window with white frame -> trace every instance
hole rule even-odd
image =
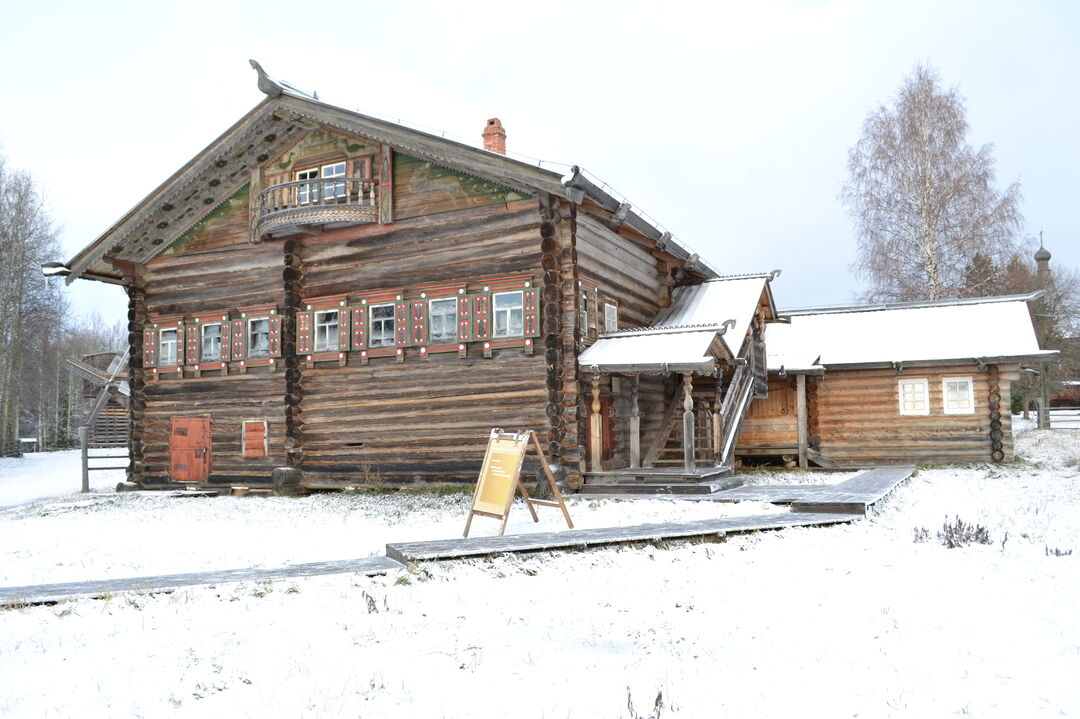
[[[269,356],[269,318],[256,318],[248,320],[248,340],[247,357],[265,357]]]
[[[318,311],[314,313],[315,336],[315,351],[320,352],[337,350],[339,346],[339,310],[330,310],[328,311]]]
[[[604,307],[604,332],[615,332],[618,328],[618,308],[616,304],[612,302],[605,302]]]
[[[899,405],[899,414],[904,415],[929,415],[928,379],[901,379],[898,383]]]
[[[173,365],[177,364],[177,345],[178,329],[164,329],[160,330],[159,339],[159,365]]]
[[[329,181],[335,178],[344,178],[346,174],[346,161],[342,161],[317,167],[300,170],[295,173],[295,180],[300,181],[310,180],[313,182],[297,185],[297,200],[299,204],[309,204],[345,196],[346,192],[345,183]]]
[[[454,297],[444,299],[430,300],[429,308],[430,342],[448,342],[457,340],[457,301]]]
[[[395,327],[394,318],[395,308],[393,304],[374,305],[369,309],[370,317],[369,347],[391,346],[395,345]]]
[[[210,360],[215,361],[221,359],[221,352],[222,328],[220,323],[208,323],[201,326],[201,360],[206,361]]]
[[[973,382],[971,377],[945,377],[942,381],[943,410],[945,414],[970,414],[975,412]]]
[[[493,298],[494,312],[494,337],[500,337],[519,336],[523,334],[523,307],[522,298],[524,294],[520,291],[512,292],[496,293]]]

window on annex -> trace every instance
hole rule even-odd
[[[519,336],[523,334],[523,295],[521,291],[512,292],[496,293],[493,298],[494,310],[494,337],[500,337]]]
[[[393,304],[371,306],[369,310],[370,315],[369,346],[374,347],[384,347],[395,346],[395,325],[394,320],[395,308]]]
[[[618,308],[616,304],[612,302],[604,302],[604,332],[614,332],[618,330]]]
[[[202,361],[215,361],[221,359],[221,350],[222,328],[220,323],[209,323],[201,326],[201,350],[200,357]]]
[[[315,335],[315,351],[320,352],[337,350],[339,346],[339,311],[334,309],[329,311],[318,311],[314,313]]]
[[[164,329],[160,330],[159,339],[159,354],[158,365],[177,365],[177,346],[178,329],[173,329]]]
[[[899,411],[900,415],[929,415],[928,379],[902,379],[898,381]]]
[[[269,357],[269,318],[256,318],[248,320],[248,348],[247,353],[248,357]]]
[[[317,167],[300,170],[295,173],[295,180],[300,181],[310,180],[313,182],[297,185],[297,200],[299,204],[310,204],[345,196],[346,192],[345,182],[327,181],[336,178],[344,178],[346,174],[346,163],[342,161]]]
[[[429,304],[429,315],[430,339],[432,343],[457,341],[457,299],[453,298],[431,300]]]
[[[972,377],[947,377],[942,379],[943,410],[945,414],[969,414],[974,413],[974,395]]]

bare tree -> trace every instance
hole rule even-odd
[[[0,156],[0,256],[3,260],[0,264],[0,452],[10,451],[20,437],[28,389],[24,369],[38,367],[35,357],[40,351],[43,338],[56,337],[63,320],[64,306],[59,288],[51,285],[41,276],[40,267],[43,262],[53,259],[59,252],[55,230],[44,208],[42,199],[29,175],[23,172],[11,172]]]
[[[1002,268],[1013,251],[1023,219],[1019,210],[1019,185],[1015,182],[1002,193],[996,189],[994,163],[989,144],[976,150],[965,141],[969,130],[963,99],[955,89],[942,89],[935,71],[919,65],[903,83],[892,107],[881,106],[867,116],[859,142],[849,151],[849,176],[840,195],[857,227],[858,250],[853,269],[868,285],[865,301],[934,300],[955,297],[967,291],[984,263]],[[976,252],[984,258],[970,271]]]

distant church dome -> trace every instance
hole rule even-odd
[[[1036,252],[1034,256],[1035,262],[1040,262],[1049,261],[1051,258],[1051,253],[1043,247],[1041,246]]]

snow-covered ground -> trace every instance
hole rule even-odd
[[[720,542],[531,555],[424,565],[376,579],[350,575],[201,587],[160,594],[133,594],[0,611],[0,716],[257,717],[791,717],[1080,717],[1080,551],[1080,529],[1080,437],[1074,432],[1025,430],[1017,438],[1019,461],[1008,466],[950,466],[924,470],[885,501],[870,519],[847,525],[746,534]],[[0,512],[1,584],[301,561],[378,553],[385,541],[458,535],[467,499],[430,496],[172,499],[163,496],[102,494],[58,499]],[[570,509],[579,527],[707,515],[716,512],[772,509],[667,500],[621,501],[574,499]],[[955,517],[987,527],[992,542],[948,550],[934,535]],[[784,472],[752,479],[787,483],[807,479],[800,473]],[[513,514],[514,531],[534,526],[519,506]],[[558,528],[558,512],[545,510],[545,527]],[[497,530],[497,522],[476,520],[486,534]]]
[[[0,510],[80,491],[82,484],[80,450],[54,452],[29,453],[20,458],[10,458],[0,457]],[[112,489],[125,478],[125,470],[103,470],[89,472],[90,487],[92,491],[104,491]],[[99,457],[88,462],[91,467],[121,466],[128,463],[126,459],[108,459]],[[106,450],[92,450],[90,456],[100,455]],[[117,450],[108,450],[114,454],[119,454]]]

